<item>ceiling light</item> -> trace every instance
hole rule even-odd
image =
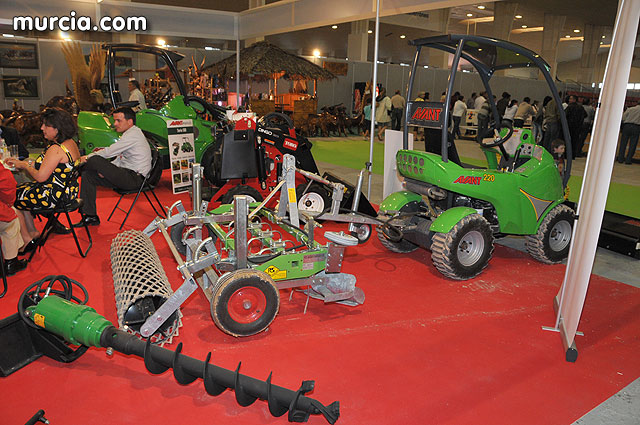
[[[580,29],[574,29],[573,32],[575,33],[579,33],[580,31]]]
[[[368,30],[367,32],[368,34],[372,34],[374,32],[372,30]]]
[[[428,69],[429,67],[426,65],[423,66],[424,69]]]
[[[467,13],[466,15],[467,17],[471,17],[474,15],[471,13]]]
[[[521,15],[515,15],[515,19],[521,19],[524,17]]]
[[[16,36],[12,34],[2,34],[3,37],[12,38],[13,38]]]
[[[535,32],[539,32],[544,30],[544,27],[540,26],[541,27],[536,27],[518,28],[514,29],[510,32],[515,33],[520,33]]]
[[[471,24],[478,23],[493,22],[494,20],[494,16],[484,16],[486,17],[482,17],[467,19],[460,21],[461,24]]]
[[[525,29],[529,26],[525,25],[520,26],[524,29]]]
[[[604,39],[607,37],[604,35],[603,34],[601,38]]]
[[[332,29],[336,29],[339,27],[336,25],[332,25],[331,29],[332,27]]]
[[[486,8],[484,5],[481,5],[477,6],[478,9],[483,10]]]
[[[483,49],[482,48],[478,48],[478,51],[482,51]]]
[[[565,38],[571,38],[571,36],[570,35],[566,35]]]
[[[575,37],[565,36],[565,38],[561,38],[560,41],[584,41],[584,37],[578,36]]]
[[[601,41],[600,44],[601,45],[605,44]]]
[[[320,51],[318,49],[314,49],[313,54],[314,57],[320,57]]]
[[[157,39],[157,44],[161,46],[165,46],[166,45],[166,41],[163,39]]]
[[[401,40],[402,39],[406,38],[406,35],[402,34],[404,35],[400,35]]]

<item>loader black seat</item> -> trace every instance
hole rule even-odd
[[[225,134],[222,148],[222,156],[221,179],[255,178],[258,177],[258,168],[255,144],[255,136],[253,128],[246,130],[235,130]]]
[[[424,129],[425,143],[425,151],[439,155],[442,154],[441,134],[442,130],[438,129],[426,128]],[[454,140],[451,132],[447,132],[448,136],[448,159],[462,167],[463,166],[460,160]]]

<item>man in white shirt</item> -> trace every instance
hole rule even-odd
[[[464,96],[460,95],[455,103],[453,107],[452,116],[454,125],[453,132],[453,136],[459,138],[461,137],[460,126],[463,117],[467,118],[466,117],[467,109],[466,103],[464,101]],[[466,125],[466,118],[465,123]]]
[[[620,145],[617,159],[619,163],[632,164],[632,160],[635,153],[640,135],[640,100],[636,105],[627,109],[622,116],[623,127],[622,128],[622,135],[620,141]],[[625,156],[626,148],[629,142],[629,149]]]
[[[529,117],[534,115],[536,110],[531,106],[529,97],[525,97],[523,101],[519,104],[514,117],[513,126],[515,127],[522,128]]]
[[[486,92],[481,92],[479,96],[475,99],[474,109],[479,110],[480,110],[482,106],[487,99],[485,98]]]
[[[117,132],[122,133],[121,137],[113,145],[80,158],[85,163],[81,176],[81,182],[80,197],[83,201],[82,212],[85,217],[83,221],[74,224],[74,227],[80,227],[84,225],[99,225],[100,221],[97,215],[96,202],[96,186],[102,186],[127,190],[133,190],[139,187],[147,174],[151,171],[151,149],[142,131],[135,124],[136,116],[132,109],[127,107],[120,107],[113,112],[114,126]],[[107,159],[115,157],[113,161]]]
[[[138,81],[132,78],[129,82],[128,87],[130,92],[129,101],[137,101],[138,105],[131,108],[136,112],[141,110],[146,109],[146,104],[145,99],[143,94],[140,90],[140,86]]]

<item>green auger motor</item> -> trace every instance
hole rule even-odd
[[[61,345],[60,354],[51,355],[47,352],[41,353],[57,360],[66,362],[73,361],[89,347],[104,347],[127,355],[132,354],[143,358],[147,370],[154,374],[160,374],[171,368],[178,383],[186,385],[199,378],[203,379],[206,392],[215,397],[229,388],[234,390],[237,402],[243,407],[248,406],[258,399],[266,400],[271,414],[278,417],[288,413],[289,422],[306,422],[310,415],[323,415],[329,423],[334,424],[339,417],[339,401],[334,402],[327,406],[304,395],[314,389],[314,381],[303,381],[299,389],[295,391],[271,384],[272,374],[264,381],[239,373],[241,362],[234,371],[211,364],[211,353],[202,361],[181,354],[182,343],[173,351],[151,344],[151,340],[142,341],[135,336],[119,329],[92,308],[82,303],[71,294],[71,282],[83,290],[86,302],[88,298],[86,290],[77,282],[62,276],[50,276],[27,288],[20,298],[18,314],[0,321],[0,342],[4,341],[3,331],[15,336],[17,330],[25,337],[20,340],[41,338]],[[26,360],[18,359],[9,374],[34,360],[37,356]],[[65,352],[65,343],[82,346],[75,351],[75,356]],[[2,350],[19,351],[12,347],[1,348],[4,344],[0,344],[0,358],[5,357]],[[54,282],[62,282],[64,290],[52,290]],[[42,282],[49,282],[48,287],[44,288]],[[3,370],[2,377],[8,374]],[[33,343],[34,348],[40,344]]]

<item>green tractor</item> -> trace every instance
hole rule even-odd
[[[394,252],[405,253],[423,247],[431,250],[433,264],[446,277],[459,280],[472,278],[482,272],[492,256],[494,239],[507,235],[526,235],[526,249],[536,260],[549,264],[561,262],[568,254],[575,216],[573,210],[564,204],[566,184],[570,175],[572,153],[567,123],[563,109],[559,108],[567,160],[562,177],[552,155],[544,148],[536,144],[527,128],[513,128],[508,121],[501,120],[488,82],[495,71],[519,67],[537,66],[544,76],[557,104],[561,102],[546,63],[534,52],[509,42],[471,35],[447,35],[421,39],[410,42],[418,48],[409,80],[408,95],[411,95],[421,49],[426,46],[454,54],[445,102],[408,102],[405,119],[403,147],[396,155],[397,171],[403,176],[406,190],[389,195],[381,204],[379,215],[387,220],[385,226],[378,226],[378,236],[383,246]],[[451,95],[460,58],[464,58],[475,67],[485,87],[494,119],[479,147],[484,152],[487,168],[469,168],[462,165],[449,127]],[[425,128],[425,152],[408,149],[408,129],[410,125]]]
[[[158,109],[145,109],[136,113],[136,125],[141,128],[147,137],[158,145],[161,155],[169,156],[167,123],[178,120],[192,119],[193,123],[196,162],[201,163],[206,171],[206,177],[211,177],[215,142],[218,136],[228,131],[225,109],[219,106],[210,104],[200,97],[189,95],[176,65],[184,56],[178,53],[157,47],[139,44],[105,44],[102,48],[106,50],[106,73],[111,104],[116,108],[122,106],[136,107],[138,103],[131,101],[122,101],[116,82],[116,73],[117,54],[125,52],[140,53],[152,64],[164,62],[169,70],[179,92],[172,98],[172,90],[170,86],[161,101],[163,105]],[[112,128],[113,118],[106,114],[98,112],[82,111],[78,116],[79,147],[87,153],[111,145],[121,136]],[[168,158],[164,164],[168,167]],[[214,120],[207,120],[207,115]]]

